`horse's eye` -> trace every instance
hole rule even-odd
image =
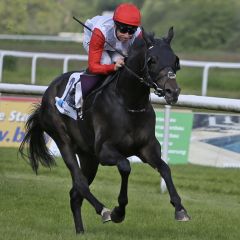
[[[153,64],[157,63],[157,61],[156,57],[152,56],[151,56],[148,61],[149,64]]]
[[[176,58],[175,67],[176,71],[179,70],[180,70],[180,64],[179,57],[177,55]]]

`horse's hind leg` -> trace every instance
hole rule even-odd
[[[76,190],[74,186],[73,186],[70,192],[70,201],[71,209],[73,214],[76,231],[78,233],[83,233],[84,231],[83,222],[82,224],[81,208],[83,200],[83,198],[81,194]],[[94,179],[95,178],[99,163],[98,163],[97,159],[91,156],[86,156],[82,154],[78,154],[80,162],[81,162],[81,169],[88,182],[88,185],[90,185]]]
[[[76,233],[83,233],[84,231],[84,230],[81,213],[81,208],[83,200],[83,198],[79,192],[73,187],[72,188],[69,193],[70,195],[70,204],[74,220],[75,225]]]
[[[171,172],[169,167],[161,158],[161,147],[157,140],[155,138],[155,140],[148,144],[148,145],[141,149],[139,157],[145,162],[149,163],[153,168],[157,169],[163,178],[165,180],[168,191],[169,191],[170,199],[171,204],[175,207],[175,219],[179,221],[186,221],[190,220],[190,218],[187,213],[181,202],[181,199],[177,192],[175,187],[171,176]]]
[[[95,208],[97,214],[102,215],[105,208],[103,204],[97,200],[93,194],[90,191],[87,178],[84,175],[82,169],[79,168],[75,154],[71,147],[72,145],[70,140],[68,136],[67,136],[63,133],[58,135],[59,138],[53,137],[60,151],[66,165],[70,171],[72,178],[73,187],[70,193],[72,199],[71,203],[71,207],[74,211],[74,219],[77,233],[83,232],[83,226],[81,218],[81,211],[77,212],[77,205],[82,203],[81,197],[87,199],[90,204]],[[103,215],[110,218],[110,211]]]

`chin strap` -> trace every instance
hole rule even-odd
[[[165,86],[167,82],[167,80],[172,79],[176,79],[176,75],[172,70],[172,69],[168,67],[169,68],[166,68],[167,71],[165,72],[167,73],[161,76],[160,75],[160,79],[165,79],[163,78],[167,79],[165,80],[163,88],[160,88],[154,81],[153,83],[154,87],[153,87],[155,91],[154,90],[154,94],[155,94],[160,97],[164,97],[165,95],[165,88],[166,90]]]
[[[163,89],[159,87],[158,86],[155,82],[153,82],[154,94],[155,94],[160,97],[164,97],[165,96],[165,92],[164,89]]]

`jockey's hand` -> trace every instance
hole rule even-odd
[[[120,59],[117,59],[115,63],[114,70],[116,71],[124,65],[124,59],[122,58],[118,58]]]

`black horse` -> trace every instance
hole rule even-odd
[[[117,223],[123,221],[125,216],[125,209],[128,202],[128,177],[131,171],[130,164],[127,157],[134,155],[138,156],[143,162],[147,163],[159,172],[165,181],[170,195],[170,201],[175,209],[175,219],[181,221],[189,221],[189,217],[174,186],[169,167],[161,158],[161,147],[155,136],[155,114],[150,101],[150,88],[154,88],[157,95],[165,97],[167,103],[172,104],[178,100],[180,89],[177,84],[175,74],[179,68],[179,60],[170,47],[170,43],[173,37],[173,29],[170,28],[167,36],[161,40],[145,34],[142,39],[136,39],[131,48],[125,66],[113,76],[109,82],[107,78],[103,86],[98,90],[93,91],[85,100],[84,119],[75,120],[60,114],[55,106],[55,97],[62,95],[71,73],[64,73],[53,81],[43,95],[42,102],[35,110],[29,118],[26,124],[26,135],[20,147],[20,153],[24,155],[25,144],[29,145],[27,156],[34,171],[37,171],[39,164],[49,167],[55,163],[45,144],[44,131],[55,141],[61,153],[63,159],[71,174],[72,180],[72,188],[70,192],[70,203],[77,234],[84,231],[81,214],[81,207],[84,198],[95,208],[97,214],[101,215],[103,222],[112,221]],[[118,206],[111,211],[104,206],[91,192],[89,188],[96,174],[99,165],[117,166],[121,177],[121,185],[118,200]],[[80,168],[77,159],[77,155],[80,161]]]

